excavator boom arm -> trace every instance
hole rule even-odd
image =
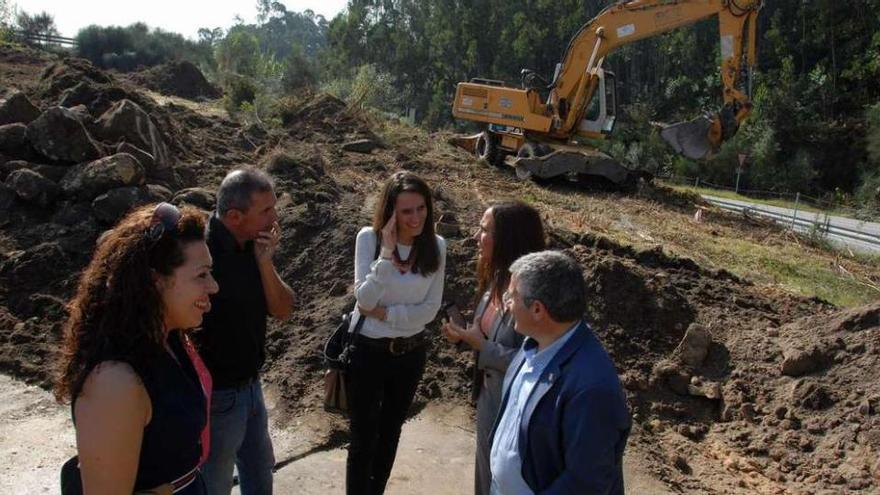
[[[755,62],[756,17],[762,0],[633,0],[609,6],[581,28],[568,47],[558,76],[555,81],[548,101],[557,123],[553,133],[561,136],[573,134],[584,114],[596,86],[593,82],[595,70],[605,56],[620,47],[639,40],[655,36],[718,15],[722,58],[721,73],[724,90],[723,96],[725,105],[733,113],[736,125],[746,116],[750,107],[749,98],[736,88],[743,58],[743,43],[747,44],[746,59],[750,67]],[[717,140],[710,135],[710,141]],[[719,140],[726,136],[716,136]]]

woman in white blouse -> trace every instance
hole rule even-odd
[[[424,370],[426,357],[424,327],[433,320],[441,306],[444,279],[446,248],[445,241],[434,233],[434,214],[430,188],[422,179],[410,172],[397,172],[386,183],[375,212],[372,226],[363,228],[357,236],[355,263],[355,291],[357,305],[351,325],[356,325],[361,316],[365,317],[358,336],[348,375],[351,440],[348,453],[346,480],[347,494],[382,494],[393,466],[401,428]]]

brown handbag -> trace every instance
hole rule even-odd
[[[350,314],[344,314],[340,323],[325,343],[323,353],[325,369],[324,380],[324,407],[325,411],[336,414],[347,415],[349,410],[349,403],[347,391],[347,370],[351,360],[351,356],[354,351],[356,337],[364,323],[365,317],[361,314],[355,326],[350,332]]]
[[[346,375],[346,370],[330,369],[326,369],[324,377],[324,409],[328,412],[344,415],[348,413],[349,407],[345,381]]]

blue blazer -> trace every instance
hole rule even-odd
[[[526,403],[519,433],[519,445],[523,479],[535,493],[545,494],[610,495],[624,495],[623,455],[630,428],[630,417],[624,392],[611,359],[586,323],[581,321],[571,337],[546,367]],[[513,359],[504,380],[502,405],[493,428],[493,437],[510,395],[510,384],[525,361],[522,348]],[[535,341],[528,339],[524,346],[534,345]]]

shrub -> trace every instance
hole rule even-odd
[[[78,55],[89,60],[98,66],[125,71],[134,69],[139,66],[152,66],[182,59],[188,60],[197,64],[211,60],[211,50],[209,46],[187,40],[178,34],[156,29],[151,30],[148,26],[142,23],[136,23],[126,27],[103,27],[92,25],[80,30],[76,35]]]
[[[317,76],[316,71],[311,60],[305,56],[304,52],[299,45],[295,44],[292,51],[285,59],[283,65],[283,73],[281,77],[281,85],[283,93],[288,94],[303,88],[311,88],[317,83]]]
[[[243,103],[253,103],[256,98],[258,93],[258,89],[254,81],[248,77],[235,74],[231,74],[226,76],[225,101],[225,106],[230,115],[238,112]]]

